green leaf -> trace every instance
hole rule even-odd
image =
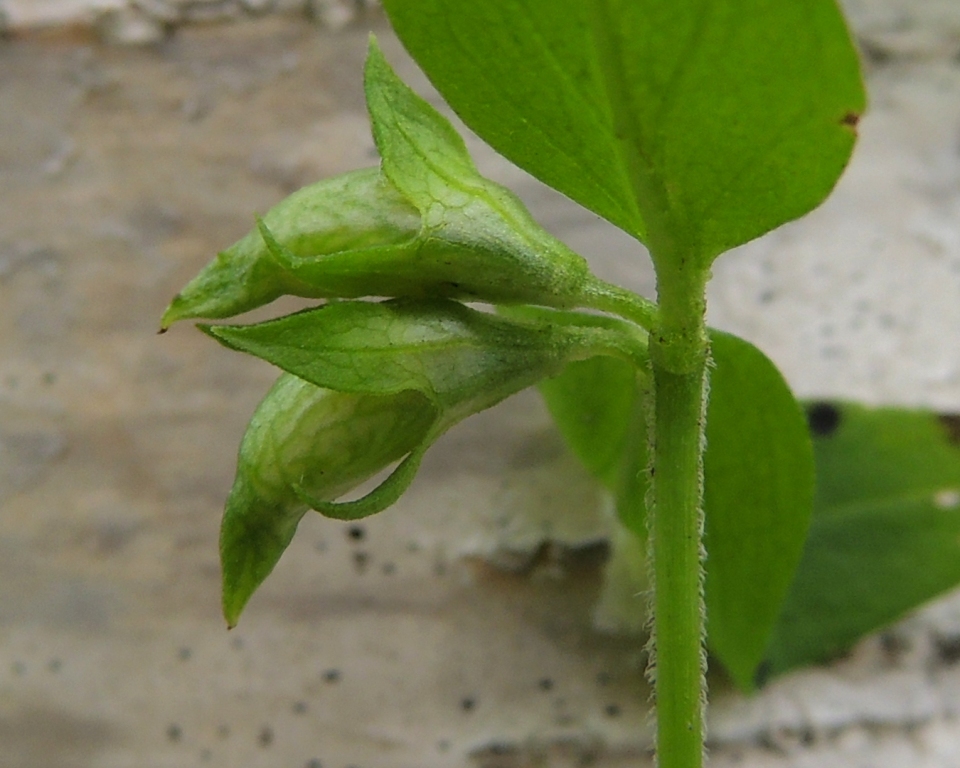
[[[803,557],[769,648],[764,673],[772,676],[804,664],[826,660],[849,648],[859,638],[900,618],[910,610],[960,583],[960,450],[956,416],[940,416],[926,411],[888,408],[871,409],[850,404],[822,402],[808,407],[817,465],[818,486],[813,520]]]
[[[778,369],[756,347],[730,334],[711,332],[712,353],[716,366],[711,375],[706,448],[704,459],[707,568],[706,591],[709,648],[719,657],[739,687],[747,691],[754,686],[754,673],[762,658],[802,554],[810,520],[814,485],[814,461],[805,417]]]
[[[893,408],[870,408],[849,403],[813,402],[806,407],[814,442],[817,465],[817,488],[815,505],[818,516],[842,509],[845,504],[887,499],[917,492],[922,493],[960,484],[960,418],[949,415],[938,415],[925,410]]]
[[[308,507],[299,495],[306,493],[325,502],[341,496],[398,459],[417,451],[437,422],[437,408],[421,394],[410,390],[389,395],[341,393],[319,388],[290,374],[283,374],[254,413],[241,444],[236,478],[227,502],[221,528],[221,550],[224,615],[231,626],[235,625],[245,604],[278,562]]]
[[[855,49],[834,0],[783,3],[778,0],[592,0],[494,0],[466,4],[448,0],[384,0],[385,9],[403,43],[464,122],[500,152],[527,171],[649,244],[655,260],[689,258],[702,269],[718,254],[808,212],[826,197],[848,160],[864,98]]]
[[[757,349],[742,339],[712,330],[712,352],[716,365],[711,376],[705,459],[706,589],[709,645],[740,687],[749,690],[802,552],[813,496],[813,459],[804,416],[776,367]],[[558,377],[541,384],[550,409],[566,439],[588,468],[616,493],[619,518],[641,541],[646,539],[644,500],[647,490],[646,427],[642,400],[644,380],[632,380],[607,360],[591,359],[567,367]],[[622,463],[614,469],[612,451],[604,447],[614,445]],[[623,626],[636,626],[636,620],[625,616]]]
[[[559,375],[541,382],[538,387],[555,422],[569,446],[588,470],[611,490],[616,487],[621,470],[622,457],[631,434],[632,414],[638,397],[637,372],[628,362],[612,357],[596,357],[571,363]]]
[[[557,426],[570,448],[588,470],[609,489],[615,498],[619,520],[642,542],[647,541],[645,499],[647,488],[647,429],[644,412],[649,385],[643,371],[623,360],[611,357],[595,357],[569,364],[559,375],[542,381],[538,387]]]

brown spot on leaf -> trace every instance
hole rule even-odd
[[[853,112],[848,112],[840,119],[840,124],[852,128],[856,128],[860,119],[860,115]]]
[[[807,405],[807,417],[810,430],[813,435],[819,437],[827,437],[834,433],[840,424],[842,416],[840,410],[830,402],[817,402]]]
[[[960,414],[938,414],[937,419],[940,424],[946,432],[949,441],[954,444],[960,444]]]

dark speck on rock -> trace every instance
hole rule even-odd
[[[258,743],[263,747],[268,747],[274,742],[274,733],[271,727],[267,726],[263,726],[258,735]]]
[[[323,672],[323,680],[328,683],[335,683],[339,681],[341,677],[340,671],[336,669],[329,669]]]
[[[944,665],[951,666],[960,662],[960,636],[951,635],[949,636],[940,636],[935,638],[935,646],[939,658]]]
[[[347,530],[347,535],[350,540],[355,541],[361,541],[365,539],[366,535],[366,531],[364,527],[360,525],[350,525]]]

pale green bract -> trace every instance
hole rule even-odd
[[[325,500],[336,498],[415,449],[436,419],[436,409],[426,398],[412,390],[386,396],[336,392],[319,387],[285,373],[267,394],[252,417],[241,444],[236,478],[225,508],[220,540],[223,584],[223,610],[229,626],[235,625],[246,602],[275,566],[293,536],[309,505],[298,496],[297,488]]]
[[[381,511],[394,503],[412,482],[425,451],[454,424],[559,371],[569,361],[604,353],[642,363],[646,352],[645,333],[620,320],[556,311],[552,324],[533,323],[477,311],[449,300],[380,302],[342,301],[252,326],[200,326],[221,343],[272,362],[294,376],[284,376],[257,410],[241,446],[237,477],[224,516],[221,538],[224,584],[224,611],[233,625],[245,603],[278,561],[308,507],[337,519],[358,519]],[[398,459],[400,463],[377,488],[356,501],[335,502],[338,497]]]
[[[382,157],[382,170],[366,169],[316,183],[298,191],[270,210],[250,234],[222,253],[177,295],[162,317],[162,328],[185,318],[225,318],[253,309],[286,294],[314,298],[353,298],[375,296],[418,298],[448,298],[495,303],[527,303],[559,308],[595,305],[599,296],[622,293],[592,275],[585,260],[539,226],[516,195],[477,173],[463,142],[448,121],[395,76],[372,39],[366,72],[365,85],[375,140]]]

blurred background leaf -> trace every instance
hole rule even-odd
[[[861,637],[892,622],[923,603],[960,583],[960,417],[927,411],[890,408],[872,409],[852,404],[820,402],[807,406],[818,472],[813,521],[803,557],[769,647],[761,676],[778,674],[801,665],[823,661],[844,651]]]

